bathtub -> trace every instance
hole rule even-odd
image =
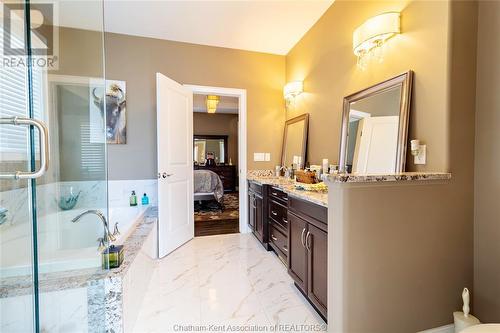
[[[85,209],[75,209],[77,210],[61,211],[43,216],[38,218],[38,239],[39,273],[44,274],[71,270],[97,268],[101,267],[101,258],[98,249],[98,243],[97,239],[103,236],[103,227],[101,222],[95,215],[86,215],[75,224],[70,220]],[[17,223],[10,225],[0,225],[0,278],[5,278],[17,276],[32,275],[31,227],[30,223]],[[108,212],[110,229],[112,233],[116,222],[120,232],[114,244],[122,244],[134,229],[135,224],[148,206],[137,206],[135,207],[111,207]]]

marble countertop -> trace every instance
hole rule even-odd
[[[264,185],[271,185],[281,190],[289,195],[320,205],[324,207],[328,207],[328,195],[327,193],[299,190],[295,188],[295,181],[282,177],[278,177],[262,174],[261,175],[255,174],[247,174],[247,180],[255,182]]]
[[[124,242],[124,261],[120,267],[114,269],[106,270],[99,268],[94,268],[56,272],[43,274],[39,275],[39,286],[40,292],[47,292],[84,287],[97,280],[122,276],[127,272],[149,234],[153,228],[157,219],[157,207],[150,207],[139,217],[140,221],[136,222],[135,230],[130,235]],[[33,284],[31,275],[19,276],[0,279],[0,298],[18,296],[32,293]]]
[[[325,177],[324,180],[328,182],[335,183],[364,183],[387,182],[421,181],[438,180],[451,180],[451,173],[439,172],[404,172],[406,173],[390,174],[332,174]]]

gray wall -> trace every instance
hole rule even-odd
[[[500,67],[498,63],[500,56],[500,1],[479,1],[479,10],[477,69],[476,110],[475,167],[475,213],[474,246],[475,250],[474,263],[474,299],[473,310],[480,320],[486,322],[500,322],[500,207],[499,203],[500,187],[500,106]]]
[[[276,55],[183,43],[125,35],[106,33],[105,37],[106,55],[106,78],[127,81],[127,145],[108,145],[109,180],[142,179],[156,178],[157,166],[156,143],[156,101],[155,74],[160,72],[183,84],[190,84],[247,89],[247,165],[249,169],[271,169],[279,161],[282,134],[285,117],[282,89],[285,79],[285,57]],[[253,162],[253,152],[271,152],[271,162]]]

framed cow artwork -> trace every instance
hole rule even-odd
[[[109,144],[126,144],[127,138],[127,128],[126,105],[126,81],[106,80],[105,95],[105,105],[101,94],[97,93],[96,89],[93,90],[93,94],[94,104],[98,107],[104,117],[104,109],[106,113],[106,142]]]

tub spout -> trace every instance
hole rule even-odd
[[[108,223],[104,215],[101,211],[97,210],[87,210],[78,215],[74,218],[72,220],[73,224],[79,221],[83,216],[90,214],[96,215],[101,221],[103,225],[104,229],[104,232],[103,239],[105,242],[114,241],[116,240],[115,236],[110,232]]]

